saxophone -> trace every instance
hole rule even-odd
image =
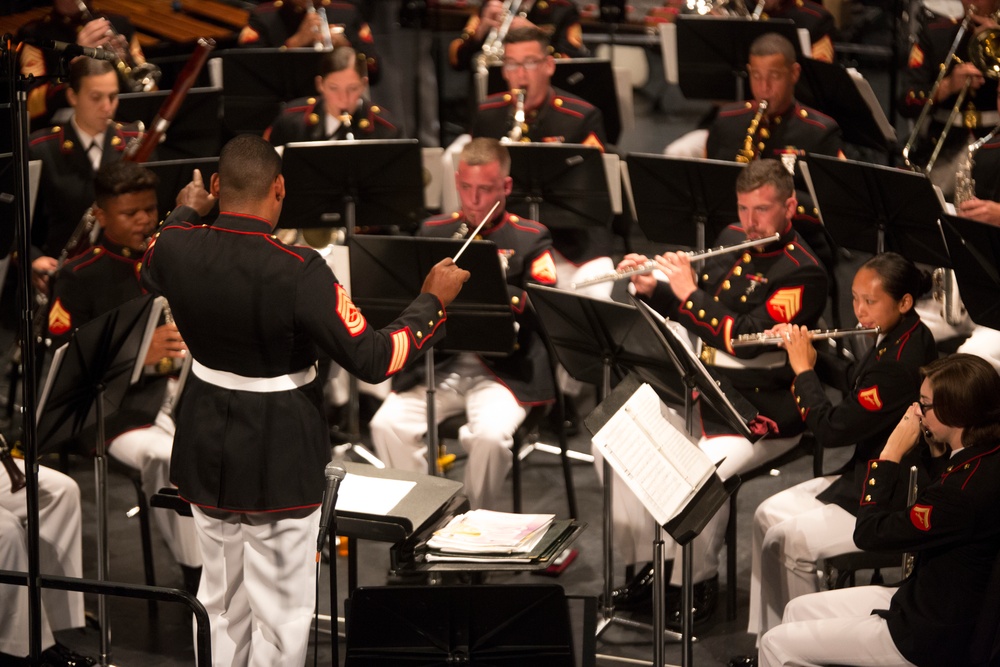
[[[520,142],[524,140],[524,136],[527,130],[527,125],[525,122],[525,89],[522,88],[510,89],[515,99],[515,106],[512,125],[507,135],[501,139],[501,143],[507,144]]]
[[[746,136],[742,148],[737,151],[736,161],[745,164],[753,160],[756,156],[753,144],[759,125],[764,116],[768,107],[768,100],[761,100],[758,105],[758,109],[748,126]]]

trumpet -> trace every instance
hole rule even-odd
[[[737,153],[735,160],[742,163],[748,163],[754,159],[755,153],[753,146],[753,142],[760,123],[768,107],[768,100],[761,100],[758,105],[758,109],[748,126],[746,135],[743,146]]]
[[[132,92],[150,92],[157,86],[162,74],[160,68],[154,64],[147,62],[137,63],[129,51],[128,45],[124,38],[108,21],[108,44],[115,56],[114,65],[120,77],[128,89]],[[76,4],[82,18],[86,22],[94,21],[95,17],[83,0],[76,0]]]
[[[779,345],[785,341],[785,337],[780,334],[772,334],[762,332],[751,334],[742,334],[730,340],[733,348],[766,345]],[[878,326],[871,328],[859,328],[844,330],[833,329],[829,330],[813,330],[809,332],[814,340],[834,339],[858,335],[879,334],[881,330]]]
[[[774,235],[754,240],[750,240],[728,246],[722,246],[701,251],[684,252],[692,261],[697,261],[720,255],[726,254],[778,241],[781,236],[779,232]],[[576,289],[604,282],[621,280],[632,276],[651,272],[655,270],[657,266],[655,260],[649,260],[633,268],[620,270],[607,274],[570,284],[570,289]]]

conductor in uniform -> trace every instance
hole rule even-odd
[[[526,27],[538,28],[549,38],[545,54],[560,58],[573,58],[586,57],[591,55],[582,40],[582,30],[578,9],[572,0],[522,0],[517,8],[517,15],[511,17],[508,32]],[[491,31],[498,30],[505,19],[503,2],[499,0],[488,0],[482,4],[478,13],[470,17],[460,37],[452,41],[449,50],[449,62],[455,70],[468,70],[473,60],[482,50],[484,43]]]
[[[240,32],[237,43],[241,46],[259,48],[306,48],[324,44],[321,31],[325,29],[329,32],[332,46],[350,46],[355,49],[366,68],[366,75],[374,85],[381,76],[381,59],[378,54],[371,29],[353,2],[345,0],[276,0],[259,4],[250,13],[248,23]],[[321,6],[326,13],[328,25],[323,27],[319,13],[313,10]]]
[[[110,62],[83,57],[75,60],[70,67],[68,99],[74,113],[65,125],[48,128],[32,134],[29,139],[29,160],[42,160],[42,170],[31,233],[33,250],[32,267],[36,287],[47,289],[47,277],[57,269],[57,261],[84,214],[94,201],[94,175],[101,166],[122,159],[129,142],[138,136],[137,126],[115,123],[113,119],[118,105],[119,84],[116,72]]]
[[[387,118],[384,108],[365,99],[368,83],[364,64],[352,47],[340,46],[321,56],[315,82],[318,97],[301,98],[290,102],[270,127],[265,131],[264,136],[275,146],[293,142],[352,139],[395,139],[400,137],[399,129]]]
[[[526,416],[530,406],[552,402],[555,396],[548,357],[527,303],[526,284],[556,285],[549,232],[544,226],[506,212],[505,200],[511,189],[509,152],[495,139],[477,138],[463,148],[455,178],[463,210],[423,222],[418,236],[445,238],[466,238],[490,212],[496,203],[500,204],[477,237],[495,242],[505,267],[510,304],[517,323],[516,350],[506,357],[487,357],[470,353],[440,354],[435,356],[435,413],[440,420],[465,412],[469,421],[459,431],[460,444],[469,454],[465,472],[465,491],[473,508],[498,509],[498,500],[512,461],[513,434]],[[419,365],[399,374],[393,381],[393,390],[370,422],[376,454],[392,468],[426,472],[426,379]]]
[[[166,297],[192,359],[192,370],[178,405],[171,476],[182,497],[191,502],[204,566],[198,597],[210,614],[213,665],[301,667],[305,659],[315,588],[315,541],[330,445],[316,365],[319,355],[329,355],[335,362],[366,381],[377,382],[396,374],[443,335],[446,309],[470,274],[446,259],[431,269],[419,295],[390,326],[375,331],[356,307],[323,258],[311,248],[286,246],[272,234],[286,196],[280,156],[262,137],[241,134],[224,145],[209,191],[218,199],[221,213],[212,226],[202,225],[193,209],[181,206],[173,212],[149,245],[141,269],[143,287]]]
[[[714,256],[695,274],[685,253],[667,253],[654,259],[669,281],[663,284],[649,274],[633,276],[632,282],[638,295],[661,313],[700,339],[700,358],[729,379],[734,389],[756,408],[761,418],[751,426],[769,434],[755,444],[734,433],[706,408],[701,411],[703,436],[698,445],[719,465],[718,473],[723,479],[750,470],[785,453],[797,444],[805,426],[789,389],[793,375],[787,364],[785,352],[761,347],[734,349],[731,342],[737,335],[763,332],[785,322],[813,327],[825,307],[828,278],[808,245],[799,237],[790,221],[797,205],[790,173],[776,160],[765,159],[752,161],[739,175],[736,186],[740,223],[727,227],[715,241],[718,247],[780,234],[779,240],[732,255]],[[729,514],[726,503],[693,543],[693,580],[695,584],[695,620],[705,620],[714,610],[717,592],[719,555]],[[632,494],[619,484],[614,488],[617,541],[639,563],[638,554],[648,554],[652,544],[652,519]],[[652,564],[647,565],[629,585],[615,591],[615,606],[625,608],[649,605]],[[648,261],[646,257],[630,253],[618,267],[628,269]],[[681,585],[681,567],[672,567],[671,585]],[[673,609],[673,622],[679,621],[678,609]]]

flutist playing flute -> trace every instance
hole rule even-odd
[[[856,272],[851,288],[853,308],[860,327],[881,329],[872,349],[852,368],[844,388],[844,399],[836,404],[830,401],[815,369],[818,354],[811,340],[813,335],[797,325],[779,324],[769,332],[781,336],[795,379],[791,386],[802,420],[822,447],[855,446],[851,460],[835,475],[813,478],[770,497],[757,508],[754,517],[749,631],[760,636],[779,623],[787,602],[795,597],[819,591],[818,560],[859,550],[852,539],[858,510],[858,495],[864,484],[869,460],[876,457],[903,413],[919,397],[919,369],[937,357],[934,339],[912,305],[930,286],[930,276],[896,253],[883,253],[872,258]],[[898,510],[906,506],[906,480],[899,484],[892,503]],[[734,661],[738,666],[752,663]],[[908,472],[909,463],[900,468]]]
[[[739,253],[711,258],[696,273],[687,254],[669,252],[656,258],[657,265],[670,281],[665,284],[648,275],[633,276],[632,283],[637,293],[658,311],[701,338],[702,358],[731,379],[736,388],[774,428],[766,440],[754,444],[716,424],[707,410],[701,414],[706,435],[699,444],[715,461],[725,459],[718,472],[723,478],[752,469],[784,453],[797,443],[804,426],[788,387],[793,379],[782,350],[755,348],[732,350],[731,339],[740,333],[760,332],[782,323],[813,326],[825,306],[828,279],[809,246],[801,240],[790,222],[797,206],[791,175],[776,160],[756,160],[747,166],[736,183],[740,222],[725,229],[712,245],[727,245],[780,233],[779,241]],[[728,504],[694,542],[695,621],[706,619],[714,609],[717,586],[718,555],[727,519]],[[639,510],[641,505],[623,488],[612,496],[629,507],[620,509],[639,519],[614,533],[628,562],[648,561],[653,521]],[[651,584],[644,585],[646,570],[640,570],[640,579],[616,592],[615,607],[636,608],[649,604]],[[668,595],[668,617],[679,621],[679,595]],[[630,253],[619,266],[624,269],[646,261],[646,257]],[[672,569],[672,585],[680,586],[680,567]]]

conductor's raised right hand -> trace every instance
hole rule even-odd
[[[448,307],[461,290],[463,285],[470,277],[470,272],[458,267],[451,258],[445,258],[439,262],[430,270],[422,286],[421,293],[430,293],[437,297],[444,307]]]

